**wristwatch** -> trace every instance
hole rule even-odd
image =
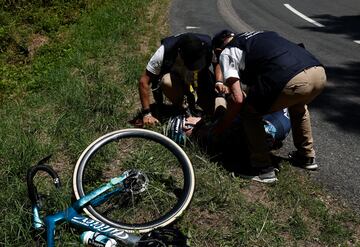
[[[142,108],[141,113],[143,117],[151,115],[151,111],[150,108],[146,108],[148,109],[143,109]]]

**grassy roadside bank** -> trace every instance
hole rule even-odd
[[[64,208],[71,198],[71,173],[76,160],[87,145],[99,136],[110,131],[131,126],[127,123],[135,115],[138,108],[137,80],[145,65],[149,56],[157,46],[158,40],[168,32],[165,21],[169,0],[86,0],[80,1],[2,1],[0,40],[1,49],[0,114],[0,185],[3,189],[0,194],[0,209],[4,219],[0,221],[0,246],[33,246],[30,229],[29,204],[24,176],[28,167],[49,154],[53,154],[50,162],[59,173],[64,183],[65,194],[50,205],[53,210]],[[360,246],[360,220],[350,211],[311,182],[307,174],[284,164],[279,176],[280,182],[272,186],[257,184],[233,176],[219,165],[209,162],[206,156],[190,146],[185,148],[194,165],[197,181],[197,187],[193,201],[186,213],[176,224],[190,239],[191,246]],[[59,246],[77,246],[77,237],[71,234],[72,230],[63,225],[59,230]]]
[[[154,29],[152,22],[164,27],[165,15],[158,15],[158,11],[166,11],[167,1],[138,0],[104,1],[97,0],[79,1],[54,1],[44,6],[36,1],[7,1],[2,3],[1,21],[3,25],[1,40],[1,52],[0,117],[0,160],[1,212],[4,217],[0,222],[0,246],[33,246],[30,229],[29,206],[25,179],[26,169],[47,155],[53,154],[51,163],[59,173],[65,185],[64,191],[71,192],[70,178],[73,167],[80,154],[93,140],[109,131],[130,126],[128,122],[137,112],[137,81],[148,56],[148,49],[154,49],[156,42],[162,34]],[[78,239],[66,233],[67,229],[60,228],[59,234],[61,246],[77,245]],[[70,202],[69,192],[63,202],[52,203],[53,210],[60,209]],[[10,4],[6,9],[5,3]]]

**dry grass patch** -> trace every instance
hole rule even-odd
[[[32,59],[36,53],[39,48],[43,46],[49,42],[49,38],[47,36],[38,34],[34,34],[30,36],[29,41],[28,47],[29,55],[30,59]]]
[[[169,11],[169,0],[163,0],[159,1],[155,1],[147,10],[146,15],[146,24],[145,24],[147,32],[142,34],[140,40],[140,52],[146,56],[151,51],[150,47],[154,45],[153,42],[155,41],[157,45],[160,45],[160,37],[162,38],[169,34],[169,29],[168,21]],[[156,33],[151,32],[153,29],[153,27],[156,27]]]
[[[268,192],[269,189],[268,186],[260,183],[250,183],[242,188],[241,188],[240,192],[248,203],[260,203],[268,205],[273,203],[269,197]]]

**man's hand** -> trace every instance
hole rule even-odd
[[[191,116],[187,118],[186,118],[185,122],[185,126],[182,128],[186,129],[185,130],[189,128],[187,127],[186,126],[187,125],[193,126],[196,125],[201,119],[201,117],[195,117]]]
[[[201,119],[201,117],[195,117],[189,116],[191,117],[186,118],[183,128],[184,131],[187,136],[190,136],[192,133],[192,131],[194,127]]]
[[[229,88],[222,83],[221,82],[217,82],[215,85],[215,91],[218,93],[222,93],[226,94],[229,93]]]
[[[145,126],[154,125],[159,123],[158,119],[157,119],[154,117],[153,117],[151,113],[149,113],[143,116],[143,125]]]

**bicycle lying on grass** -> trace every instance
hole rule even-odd
[[[66,222],[84,231],[81,237],[81,241],[94,246],[119,246],[115,244],[130,246],[186,246],[186,240],[182,238],[177,239],[179,232],[163,228],[178,218],[190,203],[194,190],[195,183],[194,172],[190,161],[185,152],[174,142],[161,134],[146,129],[125,129],[112,132],[99,138],[89,145],[81,155],[76,164],[73,174],[73,188],[76,200],[72,205],[63,211],[41,218],[41,201],[34,183],[34,177],[39,171],[43,171],[52,176],[55,187],[60,187],[60,180],[56,172],[43,161],[28,170],[27,179],[29,194],[32,203],[33,221],[33,227],[37,230],[42,230],[46,231],[47,246],[55,246],[55,228],[59,223]],[[82,216],[83,211],[88,217]]]

